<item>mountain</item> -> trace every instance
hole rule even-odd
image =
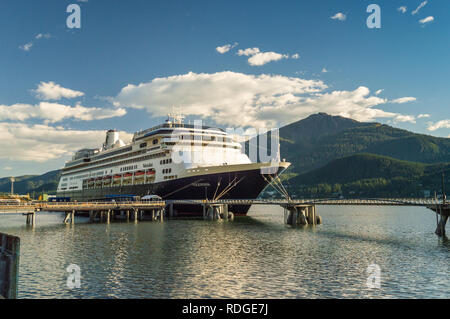
[[[360,153],[368,153],[386,156],[402,160],[424,163],[450,162],[450,139],[418,134],[378,123],[363,123],[338,116],[331,116],[323,113],[319,113],[281,128],[280,133],[280,148],[282,157],[293,163],[292,171],[299,173],[304,173],[316,168],[322,167],[332,160]]]
[[[37,193],[48,192],[52,193],[56,191],[59,180],[60,174],[60,170],[56,170],[40,175],[30,175],[15,177],[14,192],[18,194],[28,194],[32,195],[33,192]],[[8,178],[0,178],[0,193],[9,193],[11,189],[11,184],[9,176]]]
[[[442,164],[427,164],[400,160],[389,157],[371,154],[357,154],[332,161],[323,167],[294,177],[287,182],[291,192],[301,197],[314,197],[319,196],[324,197],[341,194],[347,197],[420,197],[432,195],[436,191],[440,194],[442,172],[446,172],[447,177],[450,173],[450,163]]]
[[[450,163],[450,139],[420,134],[378,123],[364,123],[342,117],[320,113],[280,128],[280,156],[293,164],[281,177],[292,193],[301,196],[344,194],[349,197],[351,191],[360,196],[400,196],[414,193],[418,196],[423,196],[424,192],[440,189],[440,173],[448,167],[440,163]],[[267,138],[264,133],[256,138]],[[408,181],[414,181],[415,185],[408,185]],[[439,171],[432,174],[432,170]],[[358,168],[354,172],[353,167]]]

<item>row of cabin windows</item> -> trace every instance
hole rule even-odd
[[[173,175],[169,176],[164,176],[164,180],[176,179],[177,177],[177,175]]]
[[[147,151],[146,150],[136,151],[138,152],[129,153],[119,156],[115,156],[115,157],[100,161],[97,161],[98,159],[110,156],[117,153],[118,154],[129,151],[133,148],[131,146],[127,148],[122,150],[120,150],[103,155],[99,155],[91,159],[96,162],[91,163],[85,166],[92,166],[100,164],[105,163],[111,162],[119,159],[138,155],[143,154]],[[140,144],[140,148],[143,148],[147,146],[147,142]],[[155,139],[154,141],[153,139],[153,145],[155,145],[159,143],[159,139]],[[148,151],[154,150],[156,148],[153,148]],[[155,157],[160,157],[158,156],[152,156],[152,158]]]
[[[235,149],[240,149],[240,147],[239,146],[235,146],[224,144],[222,146],[220,145],[215,145],[212,147],[219,147]],[[201,146],[205,147],[208,146],[208,143],[203,143],[197,142],[197,146],[201,145]],[[172,146],[176,144],[175,142],[166,142],[165,144],[168,146]],[[192,146],[196,146],[196,144],[195,142],[191,142],[190,145]],[[189,143],[185,143],[184,145],[189,145]]]
[[[165,159],[160,161],[160,163],[161,165],[168,164],[172,163],[172,159],[170,157],[169,159]]]
[[[211,141],[228,142],[230,143],[234,141],[231,138],[219,136],[218,137],[214,136],[206,135],[201,136],[187,135],[181,135],[181,140],[195,140],[202,141],[200,140],[207,141]]]
[[[132,170],[137,169],[137,165],[131,165],[133,166],[122,167],[120,170],[120,172]]]
[[[146,146],[148,145],[147,142],[142,143],[140,144],[140,148],[148,147]],[[159,140],[158,139],[154,139],[152,142],[153,146],[154,145],[158,144]]]
[[[170,168],[168,169],[164,169],[163,168],[162,173],[165,174],[171,173],[172,169]]]
[[[138,162],[155,158],[162,157],[166,156],[167,152],[166,150],[166,152],[162,152],[154,154],[128,160],[117,162],[114,163],[114,166],[116,166],[134,162]],[[93,168],[94,169],[110,168],[110,165],[104,165],[99,167]],[[82,169],[84,170],[80,170],[79,172],[88,171],[92,169]],[[140,152],[144,152],[146,151],[142,151]]]
[[[103,160],[92,162],[87,165],[83,166],[84,167],[88,167],[95,166],[100,164],[112,162],[120,159],[125,158],[131,157],[139,155],[144,154],[148,151],[144,150],[141,150],[134,152],[125,154],[118,156],[114,156],[114,157]]]

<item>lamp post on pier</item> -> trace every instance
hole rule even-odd
[[[15,178],[13,177],[10,178],[11,184],[11,196],[15,195],[14,194],[14,186]]]

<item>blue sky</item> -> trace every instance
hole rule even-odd
[[[350,0],[306,1],[142,1],[94,0],[82,1],[44,0],[40,1],[2,0],[0,6],[0,130],[6,139],[0,147],[0,176],[41,173],[61,167],[73,151],[80,147],[100,145],[105,130],[111,128],[130,133],[159,123],[173,106],[181,107],[190,120],[201,116],[206,123],[229,127],[254,125],[268,127],[283,125],[320,111],[349,116],[359,120],[382,122],[417,132],[445,137],[450,135],[450,93],[449,86],[450,64],[447,56],[450,51],[450,2],[434,0],[426,1],[385,0],[373,1]],[[66,25],[66,8],[71,2],[81,6],[81,29],[69,29]],[[381,29],[368,29],[366,7],[373,2],[381,7]],[[218,48],[229,44],[230,51],[220,53]],[[415,15],[411,13],[425,2]]]

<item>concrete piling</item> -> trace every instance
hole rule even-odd
[[[33,213],[27,213],[26,216],[26,224],[30,226],[34,226],[36,221],[36,212],[31,212]]]
[[[448,220],[450,209],[448,208],[441,209],[443,208],[440,209],[440,216],[435,233],[439,236],[441,237],[445,237],[446,235],[446,231],[445,227]]]
[[[223,211],[222,215],[223,213],[223,218],[225,221],[229,221],[229,216],[228,205],[223,205],[222,208]]]
[[[308,208],[306,206],[305,208],[301,208],[299,211],[299,220],[301,225],[308,225],[308,222],[309,216],[307,216],[307,212]]]
[[[169,218],[173,218],[174,216],[174,212],[173,203],[170,203],[169,206]]]
[[[285,212],[285,223],[293,226],[298,225],[316,225],[321,223],[321,218],[316,212],[315,205],[291,205],[285,207],[286,211]]]
[[[73,211],[66,211],[65,213],[64,224],[68,224],[70,219],[70,223],[73,224],[74,224],[75,218],[75,210],[71,210]]]
[[[206,203],[202,205],[203,207],[203,219],[206,220],[223,220],[227,221],[232,220],[234,219],[234,215],[233,213],[229,211],[228,206],[227,204],[206,204]]]

